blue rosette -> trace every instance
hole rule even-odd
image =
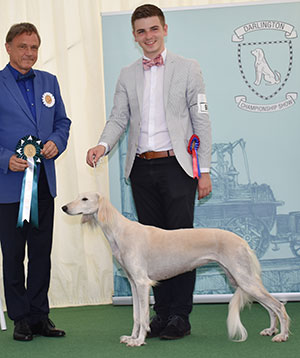
[[[22,188],[20,200],[20,204],[17,225],[17,227],[23,227],[24,221],[31,222],[32,226],[38,228],[38,192],[37,169],[37,164],[41,163],[43,156],[41,152],[43,145],[42,141],[34,136],[28,135],[19,140],[17,144],[15,152],[18,158],[22,159],[27,160],[29,166],[25,170],[22,184]]]

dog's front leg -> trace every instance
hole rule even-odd
[[[259,86],[261,82],[262,76],[261,70],[260,72],[258,68],[256,68],[256,78],[254,84],[257,86]]]
[[[133,305],[133,322],[134,322],[132,331],[131,336],[128,336],[124,335],[120,337],[120,343],[124,343],[128,345],[132,345],[130,343],[138,337],[140,329],[140,323],[139,318],[140,316],[138,298],[138,294],[136,286],[133,280],[128,275],[128,279],[130,283],[132,293]]]
[[[149,298],[150,284],[144,282],[142,283],[137,285],[138,296],[139,312],[139,318],[140,326],[139,335],[137,339],[136,338],[136,343],[137,345],[141,345],[145,344],[145,340],[147,333],[149,330]]]
[[[134,306],[138,306],[134,310],[134,315],[136,314],[137,316],[134,320],[133,336],[121,336],[121,342],[126,344],[131,347],[144,345],[147,332],[149,328],[149,291],[150,287],[149,284],[144,282],[138,282],[136,285],[134,284],[136,292],[136,301],[134,298]],[[139,335],[135,336],[137,328],[138,330],[138,334]]]

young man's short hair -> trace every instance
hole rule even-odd
[[[132,15],[131,20],[131,24],[134,31],[134,24],[136,20],[149,17],[158,16],[163,27],[165,24],[165,17],[161,9],[154,5],[150,4],[146,4],[140,6],[136,8]]]

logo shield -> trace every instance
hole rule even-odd
[[[232,41],[237,44],[237,59],[239,71],[245,85],[245,92],[235,96],[235,101],[240,109],[252,112],[272,112],[286,109],[294,105],[299,93],[284,90],[289,79],[293,73],[293,41],[298,37],[297,32],[294,26],[279,20],[258,20],[242,25],[234,30]]]
[[[241,75],[245,83],[251,92],[261,99],[266,100],[272,99],[274,97],[283,89],[287,82],[291,73],[293,61],[293,54],[292,41],[290,40],[276,41],[260,41],[246,42],[242,44],[238,44],[238,64]]]

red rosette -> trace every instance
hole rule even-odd
[[[200,140],[198,136],[194,134],[195,135],[192,135],[189,141],[188,148],[187,147],[188,153],[192,155],[193,167],[193,176],[194,178],[198,178],[201,177],[200,168],[198,158],[197,151],[200,145]]]

